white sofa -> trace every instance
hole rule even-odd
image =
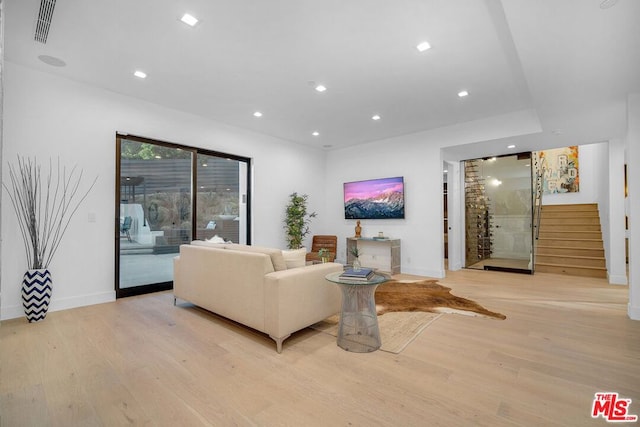
[[[282,351],[282,342],[293,333],[339,312],[341,304],[341,294],[336,285],[326,281],[325,276],[330,273],[342,270],[343,266],[334,262],[287,269],[281,250],[234,244],[216,244],[195,240],[191,245],[180,245],[180,255],[174,259],[174,296],[269,335],[276,342],[278,354]]]

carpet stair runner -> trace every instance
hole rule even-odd
[[[591,204],[549,205],[543,205],[541,212],[540,229],[536,250],[535,272],[542,272],[580,276],[603,278],[607,278],[606,262],[604,252],[598,207],[596,203]]]

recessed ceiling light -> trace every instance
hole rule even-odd
[[[320,84],[315,87],[315,90],[319,92],[323,92],[327,90],[327,88],[323,85]]]
[[[263,116],[263,114],[259,111],[257,111],[253,113],[254,118],[255,117],[259,117],[258,118]]]
[[[40,55],[39,54],[38,59],[48,65],[58,67],[62,67],[66,66],[66,64],[63,60],[56,57],[51,56],[47,55]]]
[[[198,19],[191,15],[187,13],[185,13],[180,20],[184,23],[192,27],[196,25],[198,23]]]
[[[319,132],[317,131],[315,131],[311,133],[313,134],[311,135],[315,136],[319,136]]]
[[[461,97],[465,97],[469,95],[468,91],[464,90],[463,90],[459,92],[458,91],[458,96]]]
[[[134,72],[134,76],[138,77],[139,78],[144,79],[148,76],[147,75],[145,72],[138,70],[137,70]]]
[[[381,119],[381,116],[377,114],[374,115],[370,118],[375,121],[377,121]]]
[[[607,9],[614,6],[617,2],[619,0],[605,0],[600,3],[600,8],[603,9]]]
[[[423,52],[431,48],[431,46],[428,42],[424,41],[420,43],[415,47],[419,50],[417,51]]]
[[[448,173],[448,170],[446,169],[442,172],[447,173]]]
[[[508,149],[512,149],[516,147],[517,146],[512,144],[507,146]]]

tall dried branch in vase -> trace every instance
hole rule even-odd
[[[97,181],[97,175],[86,190],[80,191],[83,183],[83,172],[75,166],[69,170],[60,164],[59,158],[55,166],[50,158],[48,171],[43,174],[36,158],[25,158],[18,156],[16,165],[9,164],[10,185],[2,184],[8,194],[17,217],[20,231],[23,239],[27,262],[29,269],[39,269],[48,268],[60,245],[62,239],[69,226],[70,221]]]

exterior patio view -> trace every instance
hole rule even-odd
[[[179,251],[179,246],[195,239],[209,239],[215,236],[235,243],[246,243],[246,164],[241,161],[158,144],[138,141],[121,138],[119,202],[120,237],[118,242],[119,260],[119,288],[128,288],[172,281],[172,259]],[[195,201],[193,195],[193,188],[197,188]]]

